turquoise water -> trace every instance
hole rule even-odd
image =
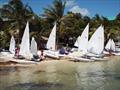
[[[48,61],[42,62],[38,65],[34,65],[29,67],[21,67],[17,66],[7,67],[0,67],[0,90],[120,90],[120,57],[111,57],[110,60],[106,61],[96,62],[87,62],[89,63],[80,62],[62,61],[53,60],[55,61]]]

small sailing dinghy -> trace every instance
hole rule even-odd
[[[2,58],[6,58],[13,57],[15,54],[15,40],[13,36],[12,36],[10,41],[9,52],[7,51],[2,51],[0,54],[1,59]]]
[[[120,52],[116,51],[115,43],[114,43],[113,39],[109,39],[107,45],[106,43],[104,54],[113,55],[120,55]]]
[[[89,45],[88,44],[88,49],[87,49],[89,53],[95,54],[96,55],[100,55],[102,53],[104,46],[104,31],[102,26],[98,27],[98,28],[94,33],[90,39],[88,43]]]
[[[24,33],[22,39],[20,46],[20,50],[19,55],[23,56],[24,58],[29,59],[31,58],[30,46],[30,42],[29,29],[29,22],[27,22]]]
[[[88,44],[89,44],[88,48],[88,52],[93,54],[100,55],[102,54],[104,47],[104,30],[102,26],[102,25],[99,27],[98,28],[95,32],[90,39]]]
[[[76,52],[75,51],[70,55],[69,53],[69,57],[70,57],[76,61],[87,61],[85,62],[90,61],[95,61],[90,59],[91,58],[83,57],[87,52],[88,42],[88,38],[89,34],[88,36],[89,32],[89,24],[88,24],[83,31],[81,35],[82,36],[79,36],[75,43],[75,46],[78,46],[78,51]],[[76,55],[74,54],[76,53]],[[77,52],[78,52],[78,53],[77,54]]]
[[[88,51],[87,56],[91,57],[91,59],[98,60],[106,60],[102,58],[104,57],[104,53],[103,55],[104,46],[104,29],[102,25],[98,27],[98,28],[94,33],[90,39],[88,43],[88,50],[87,48]]]
[[[40,58],[37,51],[37,42],[36,42],[34,37],[32,37],[31,44],[31,48],[30,46],[32,56],[31,60],[34,61],[40,61]]]
[[[17,58],[13,59],[10,59],[10,61],[15,62],[21,64],[34,64],[37,62],[31,61],[30,62],[32,55],[33,52],[35,55],[36,51],[35,53],[36,47],[36,46],[34,43],[35,47],[32,45],[32,52],[31,54],[30,47],[30,43],[29,30],[29,22],[27,22],[24,33],[22,39],[20,47],[19,57],[16,59]],[[33,47],[34,47],[34,48],[33,49]]]
[[[31,59],[31,52],[30,53],[29,22],[28,21],[25,28],[25,30],[23,34],[22,40],[20,45],[20,51],[19,51],[19,55],[17,57],[14,57],[15,59],[24,59],[24,58],[28,60],[30,60]],[[16,61],[17,61],[17,60]],[[18,61],[19,61],[19,60]]]
[[[48,57],[55,58],[55,59],[59,59],[59,53],[60,52],[56,51],[56,21],[55,24],[50,34],[49,38],[47,42],[46,47],[48,50],[45,51],[45,55]]]

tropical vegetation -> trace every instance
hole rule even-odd
[[[33,12],[32,8],[27,4],[25,4],[20,0],[11,0],[7,3],[9,4],[4,4],[0,9],[0,47],[4,48],[8,48],[9,44],[10,38],[12,35],[15,37],[17,44],[19,44],[21,40],[25,26],[27,21],[29,21],[30,25],[30,33],[31,37],[34,36],[39,44],[43,41],[43,43],[45,43],[42,37],[48,37],[55,22],[57,23],[57,39],[59,44],[61,43],[65,44],[66,42],[64,41],[70,37],[72,37],[77,38],[81,33],[85,27],[89,22],[90,26],[90,31],[89,35],[91,36],[94,32],[98,26],[103,25],[105,30],[105,40],[106,42],[109,38],[113,38],[115,41],[117,37],[120,36],[120,13],[118,14],[114,20],[109,20],[107,17],[101,16],[97,14],[92,18],[91,18],[88,16],[83,16],[79,13],[66,12],[68,13],[66,14],[64,14],[65,4],[66,6],[66,1],[64,0],[54,0],[53,5],[51,5],[47,7],[44,8],[44,13],[41,15],[40,16]]]

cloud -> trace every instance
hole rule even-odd
[[[66,7],[72,7],[76,5],[76,4],[75,0],[67,0],[66,5]]]
[[[89,15],[89,11],[85,8],[81,8],[77,5],[75,6],[74,6],[68,11],[75,13],[79,13],[83,16]]]
[[[0,4],[0,8],[4,7],[2,6],[8,4],[8,2],[4,2],[3,4]]]

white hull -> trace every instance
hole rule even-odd
[[[120,56],[120,52],[118,53],[113,53],[114,55],[119,56]]]
[[[116,51],[120,52],[120,48],[116,47]]]
[[[55,59],[59,59],[59,53],[54,51],[48,50],[44,52],[46,57],[49,57]]]
[[[6,61],[11,61],[18,64],[34,64],[38,62],[31,61],[25,60],[27,59],[21,59],[23,60],[13,58],[14,56],[14,54],[12,54],[9,52],[1,52],[0,54],[0,58],[5,60]]]
[[[39,62],[30,61],[24,60],[14,59],[10,59],[12,60],[8,60],[14,62],[18,64],[37,64]]]
[[[107,51],[102,52],[107,55],[111,55],[120,56],[120,52],[111,52],[111,53]]]
[[[10,53],[11,52],[0,52],[0,58],[6,58],[4,57],[9,58],[11,58],[15,55]]]
[[[93,62],[95,60],[85,58],[79,57],[75,57],[74,59],[75,61],[88,62]]]
[[[92,60],[99,61],[106,61],[108,59],[102,58],[91,57]]]
[[[81,62],[93,62],[94,60],[86,58],[80,57],[68,57],[74,60],[72,61]]]
[[[99,58],[104,56],[104,54],[97,55],[95,54],[90,53],[86,54],[86,56],[95,57],[99,57]]]

